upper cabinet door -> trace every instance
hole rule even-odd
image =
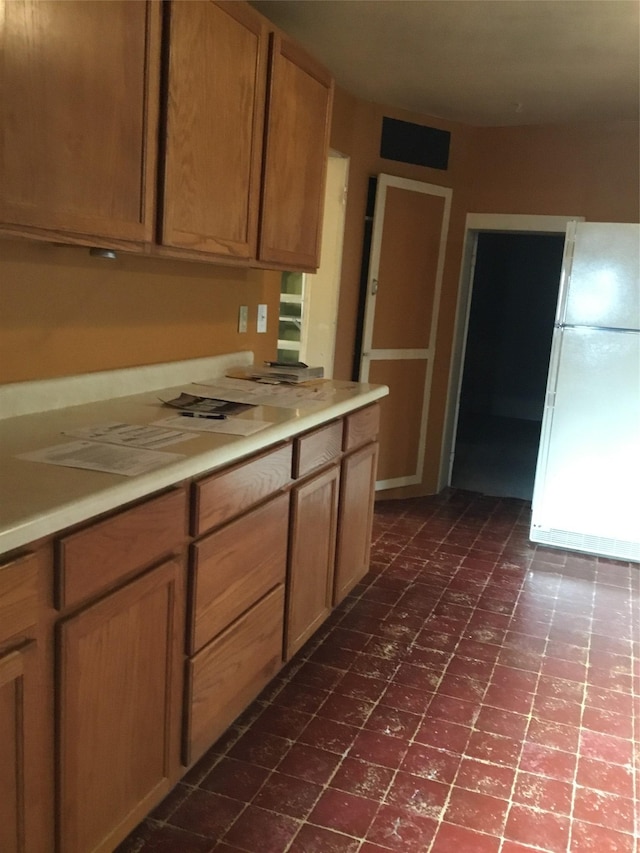
[[[303,269],[314,270],[318,267],[330,122],[333,94],[333,80],[330,73],[293,43],[273,33],[272,44],[263,184],[262,217],[258,259],[288,269]]]
[[[181,0],[170,5],[168,93],[163,211],[160,235],[162,245],[233,258],[247,259],[256,257],[268,39],[265,19],[247,5],[234,2],[192,2]]]
[[[0,5],[0,229],[45,238],[53,233],[68,242],[91,243],[90,236],[107,238],[108,244],[152,242],[154,227],[155,188],[159,79],[161,12],[159,3],[123,0],[55,2],[47,0],[14,0]]]

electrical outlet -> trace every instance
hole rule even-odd
[[[239,308],[238,321],[238,333],[246,333],[248,329],[248,306],[242,304]]]
[[[266,333],[267,329],[267,304],[259,304],[257,312],[257,333]]]

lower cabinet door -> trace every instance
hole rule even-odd
[[[378,443],[372,443],[349,455],[343,460],[341,480],[339,516],[333,603],[336,606],[368,571],[370,551],[378,451]]]
[[[58,849],[67,853],[109,852],[136,826],[178,779],[180,734],[179,721],[182,662],[184,571],[182,560],[176,558],[155,568],[58,625],[59,713],[59,830]]]
[[[288,661],[330,614],[332,607],[340,466],[335,466],[295,487],[292,492],[290,545],[286,626],[285,656]]]
[[[33,686],[37,651],[35,642],[31,641],[19,648],[0,655],[0,849],[4,853],[28,853],[52,849],[51,839],[47,840],[40,831],[35,832],[41,819],[35,809],[43,809],[42,796],[37,787],[45,774],[44,757],[33,753],[33,745],[38,742],[40,732],[34,729],[37,704],[42,698],[37,695],[37,685]]]
[[[282,650],[284,603],[284,589],[281,583],[234,622],[192,658],[187,664],[187,711],[184,762],[188,765],[209,748],[279,670],[282,664]]]

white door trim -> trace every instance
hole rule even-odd
[[[469,213],[466,217],[461,270],[460,275],[447,398],[438,483],[438,492],[451,483],[453,460],[458,421],[458,415],[471,302],[478,235],[482,232],[499,232],[552,234],[565,233],[568,223],[572,221],[585,221],[583,216],[496,214]]]
[[[324,201],[320,264],[316,274],[304,274],[302,323],[300,360],[324,367],[325,378],[332,378],[334,370],[336,332],[343,250],[348,181],[350,158],[330,148],[327,164],[327,176]]]
[[[379,360],[426,360],[427,366],[423,396],[416,469],[411,475],[376,481],[376,491],[421,483],[423,473],[430,394],[435,356],[438,319],[452,196],[453,189],[380,173],[377,184],[370,261],[364,317],[363,340],[360,364],[360,382],[368,382],[370,361]],[[379,270],[387,186],[441,197],[445,200],[439,242],[429,342],[428,349],[381,349],[375,350],[371,348],[373,333],[378,274]]]

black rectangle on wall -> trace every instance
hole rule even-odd
[[[382,158],[443,170],[448,169],[448,163],[450,140],[450,132],[409,122],[383,117],[380,153]]]

